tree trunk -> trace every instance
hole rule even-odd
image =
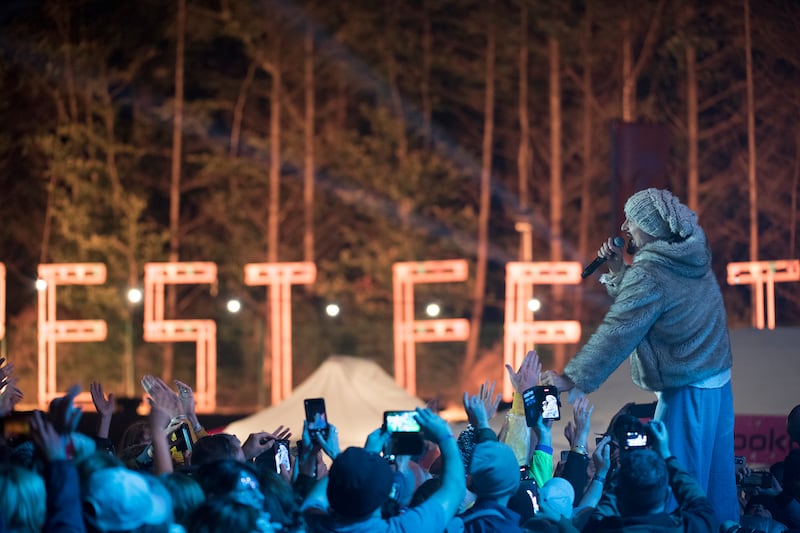
[[[395,124],[396,147],[395,152],[396,157],[401,166],[406,165],[408,154],[408,142],[406,136],[406,124],[402,98],[398,84],[397,75],[397,61],[394,55],[390,41],[391,37],[394,33],[394,26],[396,23],[393,16],[396,11],[397,6],[392,2],[387,2],[386,7],[387,11],[386,16],[387,30],[384,34],[383,45],[383,50],[385,59],[387,66],[387,75]]]
[[[480,192],[478,226],[478,240],[474,291],[470,333],[467,344],[463,375],[466,376],[477,360],[478,349],[485,297],[489,242],[488,227],[490,208],[493,133],[494,125],[495,57],[496,51],[494,13],[495,0],[490,0],[488,8],[485,82],[484,125],[482,148],[482,163],[480,185]]]
[[[239,147],[244,111],[247,99],[247,95],[253,82],[257,66],[256,61],[252,61],[249,65],[246,74],[239,91],[236,102],[234,106],[231,129],[229,153],[230,157],[237,157],[239,152]]]
[[[305,53],[304,64],[305,88],[305,101],[304,142],[305,146],[304,163],[304,261],[311,262],[315,261],[315,250],[314,246],[315,234],[314,221],[315,153],[314,139],[315,105],[314,49],[314,38],[312,25],[308,22],[305,29],[304,44]]]
[[[593,154],[593,121],[591,100],[593,93],[592,62],[590,50],[592,35],[592,23],[591,6],[587,3],[581,39],[581,49],[583,68],[581,83],[583,96],[582,109],[582,141],[581,145],[582,159],[581,194],[578,243],[579,256],[582,261],[590,258],[589,243],[589,235],[590,215],[592,211],[592,199],[591,194]],[[576,317],[581,321],[583,314],[582,284],[576,294]]]
[[[528,67],[529,54],[528,33],[528,8],[526,2],[522,2],[520,16],[519,80],[519,98],[518,105],[520,132],[520,138],[518,152],[518,205],[521,218],[516,228],[521,234],[519,257],[520,261],[532,261],[532,231],[531,224],[527,217],[529,206],[529,184],[531,165],[530,127],[528,98],[529,92]]]
[[[170,190],[170,233],[169,262],[175,262],[179,260],[179,249],[180,195],[182,143],[182,133],[184,89],[184,57],[186,10],[186,0],[178,0],[178,8],[176,22],[176,48],[174,114]],[[168,383],[172,380],[174,360],[174,343],[167,343],[163,351],[163,359],[162,379]],[[176,315],[176,307],[177,295],[175,285],[167,285],[167,318],[174,319]]]
[[[687,109],[688,141],[688,207],[699,213],[698,191],[699,185],[698,142],[698,101],[696,67],[696,48],[689,44],[686,48],[687,88]]]
[[[755,134],[755,114],[751,32],[750,21],[750,5],[749,0],[744,0],[745,37],[746,57],[747,103],[748,160],[749,213],[750,217],[750,261],[758,261],[758,215],[756,170],[757,158]]]
[[[423,0],[423,48],[421,90],[421,94],[423,118],[423,137],[427,148],[431,148],[432,138],[432,103],[430,83],[430,78],[432,66],[433,49],[432,36],[432,29],[430,11],[430,0]]]
[[[280,142],[281,110],[280,102],[282,87],[280,57],[276,46],[275,59],[272,66],[272,84],[270,96],[270,123],[269,127],[270,135],[269,189],[267,262],[277,262],[279,255],[279,236],[280,182],[281,146]]]
[[[634,91],[636,84],[636,80],[633,73],[633,58],[631,28],[631,22],[630,18],[625,18],[622,23],[623,42],[622,47],[622,67],[623,71],[622,78],[622,117],[624,122],[633,122],[635,115],[635,96]]]
[[[800,182],[800,128],[796,127],[795,130],[796,139],[795,166],[793,177],[791,199],[790,229],[789,240],[788,257],[794,258],[796,253],[796,245],[798,210],[798,185]]]
[[[563,261],[562,236],[562,226],[563,218],[562,207],[563,203],[562,184],[562,153],[561,149],[562,133],[560,68],[560,48],[558,39],[552,35],[548,39],[550,126],[551,124],[550,147],[550,261]],[[564,289],[563,285],[553,285],[553,315],[559,318],[563,313],[563,305]],[[559,370],[564,366],[564,345],[555,344],[553,368]]]

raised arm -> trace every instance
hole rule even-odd
[[[465,471],[455,439],[446,421],[428,409],[416,408],[416,417],[426,437],[440,447],[444,470],[442,477],[442,485],[428,500],[437,503],[443,508],[446,522],[450,520],[456,513],[466,493]]]

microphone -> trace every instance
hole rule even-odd
[[[581,274],[581,278],[584,279],[586,278],[596,271],[601,265],[607,261],[607,258],[599,256],[585,267]],[[621,248],[625,246],[625,241],[621,236],[616,236],[613,240],[614,246]]]

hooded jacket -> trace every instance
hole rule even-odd
[[[630,355],[632,381],[644,390],[658,391],[691,385],[721,373],[731,367],[732,360],[724,306],[720,290],[711,268],[711,255],[704,232],[696,226],[687,238],[676,241],[657,240],[646,244],[634,255],[633,263],[615,275],[607,275],[603,280],[614,301],[601,324],[586,344],[565,368],[564,372],[584,393],[594,392]]]

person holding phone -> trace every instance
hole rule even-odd
[[[706,237],[697,220],[697,215],[668,191],[651,188],[635,193],[625,204],[626,219],[621,228],[630,240],[628,251],[634,255],[630,266],[623,261],[622,250],[610,239],[600,247],[598,255],[607,259],[609,270],[601,279],[614,301],[595,333],[560,374],[548,370],[543,379],[563,391],[572,391],[571,398],[595,391],[629,356],[633,382],[644,389],[656,392],[658,400],[654,419],[663,421],[673,438],[674,454],[706,491],[715,508],[719,522],[739,518],[733,459],[733,401],[730,381],[732,361],[724,304],[711,264],[711,254]]]

